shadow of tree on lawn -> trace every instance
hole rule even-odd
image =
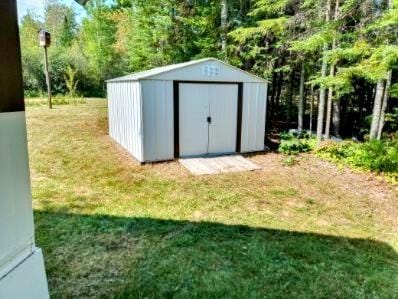
[[[204,222],[177,221],[148,218],[128,218],[98,215],[80,215],[57,212],[36,212],[35,215],[38,246],[43,247],[51,295],[55,297],[182,298],[248,298],[271,297],[397,297],[398,267],[398,255],[392,247],[384,243],[371,240],[329,236],[312,233],[305,233]]]

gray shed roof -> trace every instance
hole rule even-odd
[[[216,61],[236,70],[252,77],[256,79],[256,80],[260,80],[266,82],[266,80],[262,78],[252,74],[233,66],[219,60],[215,58],[205,58],[191,61],[187,62],[169,65],[158,67],[152,69],[131,74],[120,77],[115,78],[105,81],[108,82],[135,81],[143,79],[149,79],[157,75],[165,73],[171,71],[183,68],[204,62],[212,61]]]

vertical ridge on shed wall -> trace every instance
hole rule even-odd
[[[174,159],[174,144],[173,93],[173,81],[153,80],[141,80],[143,105],[143,110],[144,150],[143,161],[153,161]]]
[[[243,100],[242,123],[241,148],[241,152],[258,151],[264,150],[265,126],[266,109],[267,89],[267,83],[243,83]]]
[[[142,142],[143,138],[142,133],[142,112],[141,89],[140,84],[137,80],[132,82],[115,82],[107,84],[108,100],[109,133],[109,135],[138,160],[142,163],[143,159]]]

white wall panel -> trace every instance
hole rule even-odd
[[[34,245],[34,232],[32,208],[28,157],[27,148],[25,116],[24,112],[11,112],[7,113],[0,113],[0,278],[4,275],[8,264],[13,261],[22,262],[15,257],[20,256],[23,258],[30,254]]]
[[[142,110],[141,87],[139,81],[134,81],[132,82],[115,82],[107,84],[108,102],[109,130],[110,136],[115,140],[136,158],[140,162],[144,162],[143,153],[143,129]]]
[[[144,149],[144,161],[153,161],[174,159],[174,138],[173,85],[172,81],[152,80],[141,80],[143,105],[143,111]]]
[[[241,152],[260,151],[264,149],[266,107],[267,91],[267,83],[244,83],[243,90],[242,132],[241,137]]]

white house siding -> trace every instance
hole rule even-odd
[[[141,87],[139,81],[133,81],[129,82],[118,82],[108,83],[107,89],[108,93],[109,135],[114,139],[140,162],[144,162],[143,147],[143,135],[142,112]]]
[[[241,152],[259,151],[264,150],[264,139],[266,111],[267,87],[267,83],[244,83],[243,86],[242,132],[241,135]]]
[[[154,161],[174,159],[174,138],[173,85],[173,81],[153,80],[141,80],[143,104],[144,157],[144,161]]]
[[[26,136],[25,113],[21,111],[17,112],[0,113],[0,220],[0,282],[3,275],[19,263],[31,253],[34,246],[34,231],[31,199],[30,180],[28,164],[28,160]],[[7,264],[17,261],[11,267]]]

